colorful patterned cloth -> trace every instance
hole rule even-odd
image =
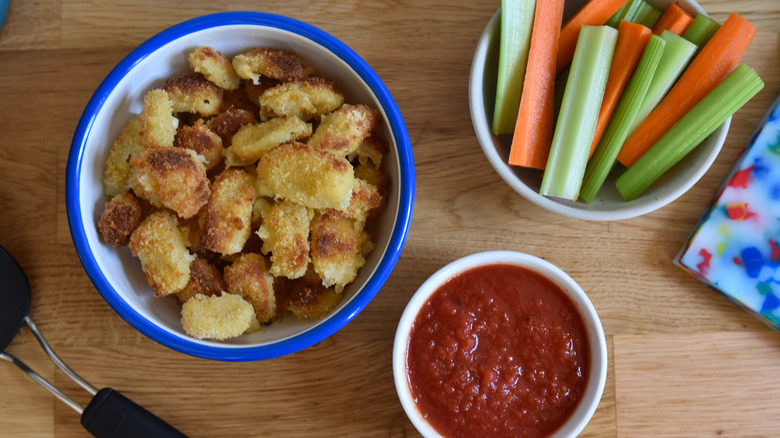
[[[780,98],[774,103],[707,211],[700,220],[683,249],[674,260],[676,264],[776,330],[780,331]]]

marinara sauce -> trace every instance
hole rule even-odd
[[[522,267],[505,264],[497,264],[474,268],[457,275],[438,288],[416,316],[408,342],[407,375],[416,404],[427,420],[440,434],[450,437],[474,437],[545,436],[551,434],[567,420],[581,399],[589,373],[590,349],[583,320],[574,304],[558,286],[544,276]]]

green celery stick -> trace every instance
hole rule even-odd
[[[730,116],[746,103],[764,87],[764,83],[754,70],[742,63],[685,115],[626,171],[616,181],[617,189],[624,199],[628,201],[635,199],[656,180],[691,151]]]
[[[682,37],[691,42],[697,46],[694,57],[701,49],[709,40],[715,32],[719,29],[720,25],[710,18],[703,14],[698,14],[687,29],[683,34]]]
[[[645,0],[629,0],[623,7],[624,10],[622,15],[617,21],[617,27],[619,27],[620,22],[624,20],[627,21],[634,22],[634,18],[638,13],[642,6]]]
[[[660,36],[652,35],[638,64],[625,90],[622,95],[602,137],[593,155],[587,163],[580,198],[587,202],[591,202],[599,191],[615,163],[618,153],[628,134],[629,129],[640,107],[664,52],[666,43]]]
[[[660,17],[662,13],[662,11],[654,7],[643,1],[640,6],[639,10],[633,18],[633,23],[641,24],[651,29],[654,28],[653,27]]]
[[[629,130],[630,136],[664,97],[674,84],[680,75],[684,71],[696,50],[696,46],[689,41],[665,29],[660,36],[666,43],[663,54],[641,106]]]
[[[547,165],[543,177],[540,189],[542,195],[577,200],[595,129],[618,34],[617,30],[608,26],[583,26],[580,32],[554,133]]]
[[[625,14],[628,7],[629,3],[626,3],[607,21],[606,25],[617,29]]]
[[[554,85],[554,115],[553,126],[555,126],[557,122],[558,115],[562,104],[564,94],[569,75],[571,63],[565,67],[563,69],[556,77]]]
[[[492,131],[497,134],[511,134],[514,130],[516,122],[526,68],[536,0],[502,0],[500,37],[499,60],[495,105],[492,124]]]

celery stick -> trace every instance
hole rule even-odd
[[[623,14],[618,21],[618,27],[622,20],[633,22],[635,17],[641,8],[645,0],[629,0],[624,6],[624,10]]]
[[[639,9],[634,17],[632,21],[635,23],[640,24],[652,29],[655,24],[661,16],[662,12],[661,10],[655,8],[647,3],[643,1],[641,4]]]
[[[492,124],[492,131],[497,134],[511,134],[515,127],[525,73],[535,8],[535,0],[502,0],[499,59],[495,105]]]
[[[699,47],[694,54],[698,54],[701,49],[709,40],[715,32],[719,29],[720,25],[710,18],[702,14],[698,14],[688,28],[683,34],[682,37]]]
[[[617,179],[616,184],[618,190],[625,200],[629,201],[635,199],[657,179],[692,150],[719,126],[763,88],[764,83],[754,70],[742,63],[698,103],[628,169]]]
[[[553,126],[556,126],[558,115],[560,111],[562,104],[564,94],[568,80],[570,69],[571,63],[565,67],[563,69],[556,77],[554,85],[554,115]]]
[[[612,59],[618,32],[609,26],[583,26],[580,32],[554,133],[547,165],[543,177],[540,191],[542,195],[576,200],[582,183],[582,179],[589,153]]]
[[[696,46],[687,40],[665,29],[660,36],[666,43],[663,54],[641,106],[629,130],[630,136],[659,103],[674,84],[680,75],[684,71],[696,50]]]
[[[624,16],[628,6],[628,3],[626,3],[607,21],[606,25],[617,29]]]
[[[594,199],[614,165],[619,151],[628,134],[628,130],[639,109],[665,50],[665,41],[657,35],[652,35],[636,69],[624,91],[601,139],[593,155],[587,163],[580,198],[589,203]]]

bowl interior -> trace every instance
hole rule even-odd
[[[536,272],[546,277],[562,288],[572,300],[582,316],[588,335],[591,353],[590,374],[586,390],[581,401],[567,422],[556,432],[555,436],[576,436],[585,426],[596,410],[605,386],[608,361],[605,337],[599,316],[586,294],[573,279],[559,268],[544,260],[531,255],[512,251],[490,251],[470,255],[452,262],[439,270],[421,285],[406,307],[399,322],[394,341],[393,358],[393,371],[396,388],[401,402],[408,416],[417,429],[426,437],[440,436],[427,421],[414,402],[406,372],[406,362],[409,334],[415,319],[422,307],[439,287],[447,281],[462,272],[475,267],[500,263],[521,266]]]
[[[87,127],[77,133],[71,154],[79,154],[69,164],[69,184],[74,200],[68,206],[72,232],[82,263],[98,289],[115,310],[137,328],[159,342],[196,355],[228,357],[200,347],[220,349],[269,346],[318,329],[336,314],[340,320],[327,330],[334,331],[358,313],[367,302],[353,303],[359,294],[375,294],[394,264],[408,228],[413,183],[408,140],[400,115],[391,100],[392,108],[387,107],[389,95],[377,97],[376,86],[384,88],[375,75],[367,80],[346,61],[320,43],[290,30],[269,25],[228,23],[180,34],[157,48],[155,44],[139,47],[137,58],[132,54],[112,72],[96,93],[82,120]],[[348,103],[365,103],[378,110],[382,120],[378,125],[378,133],[388,141],[390,152],[383,158],[382,167],[392,182],[386,207],[368,228],[376,245],[354,282],[346,287],[340,305],[327,316],[319,320],[301,320],[291,317],[273,324],[258,332],[221,342],[194,339],[184,333],[180,323],[180,308],[173,297],[154,298],[138,261],[126,247],[116,249],[99,240],[96,224],[106,200],[103,193],[102,180],[110,145],[133,115],[140,113],[146,92],[157,87],[168,77],[190,71],[185,57],[191,49],[208,44],[229,57],[251,47],[264,46],[294,50],[323,77],[333,79]],[[335,40],[323,33],[326,44],[337,44]],[[327,334],[322,333],[308,342],[312,343]],[[382,275],[374,275],[381,265]]]
[[[660,178],[639,197],[629,202],[624,201],[615,187],[614,181],[620,174],[618,164],[606,181],[595,199],[590,203],[541,196],[538,192],[541,184],[541,171],[508,165],[507,162],[512,139],[511,135],[494,135],[490,129],[495,99],[500,31],[500,10],[490,20],[476,47],[470,75],[469,97],[472,120],[478,140],[488,160],[503,180],[524,197],[536,205],[565,216],[590,220],[614,220],[630,218],[650,212],[668,204],[689,190],[707,171],[721,150],[730,126],[731,117],[681,161]],[[676,3],[691,13],[705,13],[696,1],[683,0]],[[578,0],[566,3],[566,14],[572,14],[586,1]],[[658,8],[664,8],[674,2],[663,0],[652,0],[648,2]]]

